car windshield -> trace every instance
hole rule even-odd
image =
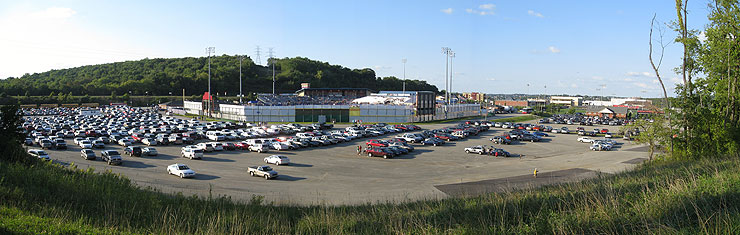
[[[265,171],[271,171],[272,170],[271,167],[267,166],[262,167],[262,170]]]
[[[182,165],[178,166],[178,169],[181,170],[186,170],[191,169],[189,167],[184,165]]]
[[[40,150],[42,151],[37,151],[37,154],[40,155],[46,155],[48,154],[44,152],[46,151]]]
[[[86,149],[82,151],[86,152],[85,153],[89,154],[90,153],[94,153],[92,150]]]
[[[203,151],[204,150],[197,149],[192,151],[195,153],[202,153]]]

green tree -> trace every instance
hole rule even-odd
[[[652,120],[644,119],[639,119],[622,128],[621,132],[626,134],[631,130],[639,130],[640,134],[633,137],[638,144],[644,144],[648,146],[649,160],[652,161],[655,151],[663,151],[671,139],[670,132],[668,128],[668,124],[664,116],[655,116]]]

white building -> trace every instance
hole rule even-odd
[[[581,106],[582,104],[582,97],[575,97],[557,96],[552,96],[550,99],[550,103],[553,104],[561,104],[571,106]]]

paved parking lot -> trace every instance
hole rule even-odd
[[[589,144],[576,142],[577,134],[552,134],[541,142],[525,142],[499,146],[511,153],[522,157],[499,158],[464,153],[463,148],[475,145],[493,145],[488,139],[509,129],[493,128],[477,136],[435,147],[415,145],[416,151],[393,159],[372,158],[356,155],[357,145],[364,144],[367,138],[330,146],[278,152],[291,158],[291,165],[272,167],[281,174],[277,179],[271,180],[249,176],[246,171],[247,166],[263,165],[263,158],[277,152],[259,153],[240,151],[229,151],[206,153],[201,161],[180,158],[180,145],[156,146],[160,156],[137,158],[123,155],[124,163],[120,166],[109,166],[100,159],[100,149],[95,149],[99,159],[93,161],[83,160],[79,153],[80,149],[67,138],[68,150],[48,150],[55,161],[67,164],[72,162],[80,168],[92,167],[99,171],[109,170],[125,175],[139,185],[156,189],[168,193],[196,194],[206,196],[226,195],[238,200],[248,200],[254,195],[264,196],[265,201],[280,204],[359,204],[390,201],[397,202],[430,198],[444,198],[449,196],[501,191],[510,188],[566,181],[586,177],[584,173],[597,171],[612,173],[629,168],[646,156],[645,149],[621,139],[613,151],[592,152],[588,148]],[[198,173],[193,179],[181,179],[166,173],[166,166],[174,163],[185,163]],[[424,130],[446,127],[453,124],[420,125]],[[537,167],[540,177],[530,183],[527,179]],[[618,127],[594,126],[585,129],[608,128],[615,133]],[[122,153],[122,146],[108,145],[105,149],[115,149]],[[485,187],[486,182],[494,182],[497,187]],[[578,125],[568,125],[572,132]],[[512,183],[509,188],[506,183],[510,178]],[[455,193],[455,187],[459,187],[461,191]],[[336,128],[345,128],[339,124]]]

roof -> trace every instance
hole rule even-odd
[[[303,88],[295,92],[297,93],[302,91],[319,90],[367,90],[369,91],[371,89],[367,88]]]
[[[629,108],[625,107],[621,107],[605,106],[588,106],[588,107],[586,111],[588,113],[607,113],[622,114],[626,114]]]

